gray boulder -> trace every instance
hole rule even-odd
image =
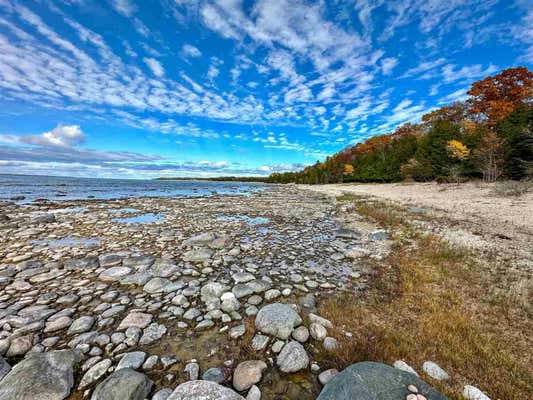
[[[125,368],[114,372],[95,388],[90,400],[143,400],[146,398],[152,387],[153,383],[148,377],[141,373],[135,371],[131,369]]]
[[[308,367],[309,362],[309,358],[304,348],[300,343],[295,341],[291,341],[285,345],[279,354],[277,358],[277,364],[282,372],[289,373],[297,372]]]
[[[447,400],[446,397],[424,382],[412,374],[381,363],[371,362],[362,362],[351,365],[328,382],[316,400],[351,400],[356,398],[359,400],[391,400],[404,399],[410,393],[407,388],[408,385],[413,385],[417,387],[419,392],[425,396],[428,400]]]
[[[0,382],[0,399],[21,400],[33,400],[37,399],[48,400],[61,400],[68,397],[74,384],[73,367],[79,360],[78,353],[68,350],[62,350],[44,353],[36,353],[32,354],[17,364],[12,369]]]
[[[255,327],[263,333],[272,335],[284,340],[288,339],[295,327],[296,327],[302,323],[302,319],[293,308],[285,304],[278,303],[274,303],[265,306],[258,312],[255,321]]]
[[[200,380],[190,381],[179,385],[167,399],[168,400],[245,400],[244,398],[233,390],[213,382]]]

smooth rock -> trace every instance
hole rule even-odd
[[[124,330],[130,327],[135,327],[143,329],[149,325],[152,320],[153,316],[150,314],[139,312],[130,312],[121,322],[117,330]]]
[[[221,368],[213,367],[208,369],[203,373],[202,378],[204,380],[215,382],[220,384],[224,382],[226,378],[224,372]]]
[[[109,359],[105,359],[90,367],[87,371],[82,378],[80,383],[77,389],[81,390],[92,384],[98,380],[103,376],[104,376],[107,371],[112,364],[112,361]]]
[[[297,372],[308,367],[309,362],[309,358],[304,348],[300,343],[295,341],[291,341],[285,345],[277,357],[276,363],[282,372],[288,373]]]
[[[147,345],[152,343],[158,340],[167,332],[167,328],[164,325],[156,323],[152,323],[145,329],[141,338],[138,343],[141,345]]]
[[[239,363],[233,374],[233,384],[234,388],[238,391],[244,391],[248,389],[253,385],[261,381],[262,376],[262,372],[267,368],[267,364],[261,360],[250,360]]]
[[[468,400],[490,400],[490,398],[478,388],[470,385],[465,385],[463,391],[463,397]]]
[[[439,365],[431,361],[428,361],[424,362],[422,367],[425,372],[431,377],[434,379],[439,380],[446,380],[450,379],[450,377],[447,372],[442,369]]]
[[[143,400],[146,398],[152,387],[153,383],[148,377],[143,374],[130,369],[125,368],[114,372],[95,388],[90,400]]]
[[[174,391],[166,400],[246,400],[233,390],[213,382],[201,380],[192,381],[186,382],[178,386]]]
[[[315,322],[314,322],[310,324],[310,334],[312,338],[319,341],[323,341],[326,337],[327,336],[327,332],[326,328],[322,325]]]
[[[0,399],[4,400],[62,400],[68,397],[74,384],[73,369],[74,365],[79,361],[79,356],[76,352],[69,350],[62,350],[43,353],[34,353],[18,363],[12,369],[0,382]]]
[[[261,392],[259,388],[257,386],[253,385],[248,392],[246,399],[247,400],[260,400],[261,398]]]
[[[392,367],[384,364],[373,362],[361,362],[348,367],[337,375],[326,384],[316,400],[393,400],[404,399],[408,393],[407,386],[411,384],[417,386],[420,392],[424,393],[428,400],[447,400],[446,397],[424,382],[412,374]]]
[[[146,357],[146,353],[141,351],[135,351],[133,352],[125,353],[121,358],[115,370],[119,370],[124,368],[128,368],[136,370],[141,367]]]
[[[411,373],[418,377],[419,375],[413,368],[402,360],[398,360],[393,363],[393,367],[403,371]]]
[[[255,327],[260,331],[266,334],[272,335],[284,340],[288,339],[295,327],[296,327],[302,323],[302,319],[293,308],[287,305],[279,303],[275,303],[264,306],[260,309],[255,320]]]
[[[337,369],[329,369],[320,373],[318,377],[319,382],[323,385],[325,385],[334,377],[340,373]]]

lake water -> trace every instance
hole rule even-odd
[[[194,181],[169,181],[81,178],[42,176],[14,175],[0,174],[0,200],[8,200],[22,195],[24,200],[16,200],[20,202],[30,202],[36,199],[63,200],[69,200],[93,198],[98,199],[106,199],[140,197],[191,197],[210,196],[215,194],[230,195],[244,195],[263,190],[267,185],[260,183],[226,182]]]

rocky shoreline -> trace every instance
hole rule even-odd
[[[344,220],[338,216],[334,199],[300,190],[294,186],[274,187],[246,196],[218,196],[199,198],[149,198],[52,202],[44,201],[23,205],[4,203],[0,211],[0,349],[0,399],[170,399],[317,399],[334,399],[353,372],[323,370],[313,357],[315,350],[335,352],[338,338],[328,336],[333,323],[316,314],[316,305],[325,297],[365,290],[367,281],[373,272],[360,260],[362,256],[380,259],[389,252],[388,234],[360,219]],[[392,374],[396,393],[436,399],[445,398],[419,380],[400,363],[394,368],[374,363],[360,363],[357,374]],[[334,384],[321,388],[333,378]]]

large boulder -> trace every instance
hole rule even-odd
[[[245,400],[243,397],[231,389],[210,381],[196,380],[184,383],[178,386],[174,391],[166,400]]]
[[[407,388],[408,385],[413,385],[417,387],[419,392],[425,396],[428,400],[448,400],[445,396],[412,374],[381,363],[371,362],[360,362],[352,365],[348,367],[326,384],[319,396],[316,400],[351,400],[356,398],[359,400],[390,400],[405,399],[410,392]]]
[[[294,309],[288,305],[279,303],[274,303],[264,306],[258,313],[255,320],[255,327],[263,333],[272,335],[284,340],[288,339],[295,327],[296,327],[302,323],[302,319]]]
[[[95,388],[90,400],[144,400],[147,396],[152,388],[153,382],[145,375],[128,368],[124,368],[114,372]]]
[[[68,397],[74,384],[73,369],[74,365],[80,360],[78,353],[70,350],[62,350],[43,353],[36,353],[32,354],[17,364],[12,369],[0,382],[0,399],[19,400],[62,400]]]

